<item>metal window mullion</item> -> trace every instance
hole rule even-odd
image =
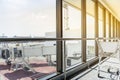
[[[105,10],[107,9],[103,8],[103,37],[106,37],[106,11]]]
[[[112,32],[113,35],[113,39],[115,36],[114,32],[115,34],[114,29],[114,17],[112,18],[113,20],[112,19],[113,22],[113,26],[112,24],[113,30],[113,34]]]
[[[85,41],[86,38],[86,0],[81,0],[81,19],[82,33],[82,62],[86,62],[86,40]],[[85,39],[83,39],[84,37]]]
[[[119,39],[120,37],[120,21],[119,23]]]
[[[99,34],[98,30],[99,32],[98,27],[98,0],[95,0],[95,38],[99,37],[98,36],[98,32]],[[96,40],[95,43],[95,55],[98,56],[98,46]]]
[[[62,34],[63,34],[62,31],[62,0],[56,0],[56,37],[58,38],[62,38],[63,37]],[[57,40],[56,50],[57,54],[56,52],[57,60],[56,58],[57,62],[57,72],[59,73],[63,73],[63,69],[64,71],[63,66],[63,49],[62,40],[58,41]]]
[[[118,28],[118,39],[119,37],[119,28],[120,30],[119,25],[119,20],[118,22],[118,26],[117,24]]]
[[[114,37],[116,37],[116,18],[114,18]]]
[[[117,18],[116,21],[116,38],[117,36],[117,31],[118,33],[117,28]]]
[[[116,20],[116,38],[117,36],[117,18]]]
[[[118,39],[120,34],[119,33],[119,28],[120,30],[119,25],[119,19],[118,22]]]
[[[118,37],[118,20],[116,18],[116,37]]]

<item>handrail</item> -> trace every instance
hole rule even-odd
[[[120,39],[116,37],[107,38],[103,37],[100,37],[95,39],[104,39],[108,40],[113,39]]]
[[[0,42],[12,42],[21,41],[19,42],[24,41],[59,41],[72,40],[95,40],[97,38],[0,38]]]

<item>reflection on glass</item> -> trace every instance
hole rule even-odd
[[[67,68],[68,68],[76,64],[82,63],[81,62],[81,57],[82,59],[81,50],[81,41],[75,40],[77,41],[66,41],[65,44],[65,50],[66,58],[66,62]]]
[[[113,16],[111,14],[111,37],[113,37]]]
[[[87,18],[86,22],[87,20],[86,24],[87,30],[87,38],[94,38],[95,36],[95,4],[92,0],[88,0],[85,2],[87,2],[86,6],[87,4],[86,8],[87,7],[86,11],[87,9],[87,13],[86,16],[87,14],[86,20]]]
[[[114,37],[116,37],[116,19],[114,17]]]
[[[99,37],[103,37],[103,10],[99,5],[98,10],[98,20],[99,18],[98,23],[99,29],[98,27],[99,31]]]
[[[78,4],[77,2],[76,4],[74,3],[71,2],[73,1],[66,1],[68,2],[63,2],[63,37],[66,38],[78,38],[79,37],[80,39],[81,35],[81,9],[80,11],[81,7],[81,6],[75,5]],[[71,6],[71,4],[72,4],[75,6]],[[68,3],[72,3],[70,4],[68,4]],[[79,2],[80,0],[77,1]]]
[[[87,15],[87,38],[94,38],[95,36],[95,29],[94,24],[95,26],[95,22],[94,19],[95,21],[94,17],[93,17],[89,15]]]
[[[69,0],[64,0],[63,5],[63,37],[66,38],[80,38],[81,36],[81,0],[73,0],[75,1]],[[67,69],[71,67],[72,66],[77,65],[75,64],[81,63],[81,41],[76,40],[74,41],[65,41],[65,45],[64,43],[65,47],[64,47],[66,58],[65,57],[66,62],[66,65]]]
[[[117,37],[119,37],[119,21],[117,21]]]
[[[109,37],[109,13],[110,12],[106,11],[106,37]]]
[[[86,52],[87,60],[91,59],[95,57],[95,41],[93,40],[87,40]]]
[[[106,24],[106,37],[109,37],[109,26],[110,25]]]

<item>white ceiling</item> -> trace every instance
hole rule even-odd
[[[117,16],[115,17],[120,20],[120,0],[98,0],[101,2],[105,5],[105,8],[106,6],[109,10],[110,8],[110,11],[115,15],[113,16]]]
[[[120,22],[120,0],[98,0],[113,14]],[[81,8],[81,4],[80,6],[81,3],[81,0],[63,0],[79,8]],[[89,1],[87,1],[89,4],[90,5]],[[89,9],[90,9],[90,8],[89,7]]]
[[[63,0],[69,4],[71,4],[79,8],[81,8],[81,0]]]

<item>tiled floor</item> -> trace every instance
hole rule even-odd
[[[102,63],[101,67],[100,71],[101,69],[100,76],[104,77],[106,78],[98,78],[97,69],[97,65],[95,65],[95,66],[90,68],[77,76],[71,79],[71,80],[120,80],[120,79],[117,78],[119,77],[114,75],[110,76],[112,75],[107,71],[110,66],[111,68],[111,70],[115,72],[117,71],[119,67],[118,60],[115,58],[111,58],[109,59],[103,63]],[[113,79],[111,79],[112,76]]]

